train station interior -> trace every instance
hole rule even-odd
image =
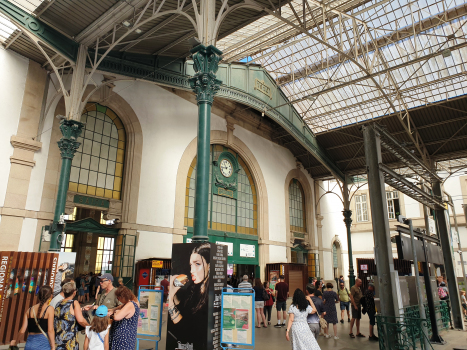
[[[321,349],[427,349],[466,349],[467,306],[461,297],[467,286],[467,4],[462,0],[93,0],[0,0],[0,207],[0,252],[75,252],[74,274],[111,274],[136,294],[141,286],[158,286],[173,270],[172,246],[181,243],[210,242],[227,247],[226,282],[235,289],[244,276],[274,285],[282,274],[291,294],[318,279],[337,287],[341,277],[349,290],[359,278],[363,291],[374,284],[379,343],[368,341],[369,318],[363,315],[361,328],[367,339],[349,339],[349,322],[338,323],[338,339],[317,338]],[[290,348],[283,329],[255,329],[255,349]],[[438,289],[443,282],[449,292],[449,302],[441,299]],[[162,327],[164,335],[168,313],[165,305]],[[388,330],[396,327],[399,340]],[[159,349],[166,349],[164,336]],[[272,322],[278,322],[274,307]],[[143,350],[152,347],[142,341]]]

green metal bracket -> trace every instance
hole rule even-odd
[[[49,46],[56,50],[67,58],[74,62],[76,62],[78,52],[79,44],[51,27],[43,22],[10,2],[6,0],[0,0],[0,12],[7,16],[11,21],[37,37]]]

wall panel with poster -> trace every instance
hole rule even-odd
[[[8,344],[11,340],[16,338],[22,322],[23,316],[27,309],[38,302],[37,294],[41,286],[50,286],[55,292],[59,288],[63,277],[64,278],[74,271],[75,257],[75,253],[45,253],[17,252],[8,251],[4,252],[0,252],[0,344]]]
[[[156,342],[156,350],[158,349],[158,343],[161,339],[163,300],[163,290],[148,289],[152,286],[140,286],[138,293],[138,299],[140,303],[140,307],[137,331],[137,350],[139,349],[139,340],[150,340]]]
[[[242,292],[238,289],[225,288],[222,294],[222,309],[221,313],[222,317],[221,326],[221,343],[224,349],[229,348],[234,345],[254,346],[255,340],[255,334],[254,330],[255,326],[255,315],[254,300],[255,294]]]
[[[172,264],[168,302],[168,312],[166,350],[188,349],[193,350],[220,350],[221,298],[222,289],[226,286],[227,258],[228,251],[226,245],[217,245],[213,243],[185,243],[183,244],[174,244],[172,250]]]

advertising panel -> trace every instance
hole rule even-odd
[[[254,293],[249,293],[239,292],[235,289],[231,292],[224,291],[222,295],[222,316],[221,339],[221,344],[236,345],[241,345],[254,346]]]
[[[217,245],[213,243],[185,243],[183,244],[174,244],[172,252],[172,263],[168,301],[168,312],[166,350],[177,350],[181,349],[200,350],[211,349],[216,350],[220,349],[221,298],[222,289],[226,284],[227,260],[227,247],[223,245]]]

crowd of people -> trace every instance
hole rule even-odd
[[[329,338],[339,339],[337,332],[337,326],[339,322],[344,323],[345,315],[350,326],[349,338],[362,337],[367,338],[360,331],[360,323],[362,312],[367,314],[370,322],[368,339],[372,341],[379,340],[373,331],[376,319],[376,310],[374,298],[375,294],[375,288],[373,284],[369,284],[368,289],[363,293],[361,289],[362,282],[359,278],[349,291],[341,275],[337,282],[338,290],[334,292],[334,284],[313,278],[311,283],[307,285],[304,292],[300,289],[296,289],[293,294],[292,303],[287,310],[287,300],[289,296],[289,287],[282,274],[274,285],[267,282],[262,283],[259,278],[254,278],[253,285],[249,281],[249,277],[245,274],[237,286],[239,289],[254,290],[255,300],[256,328],[267,328],[271,323],[272,308],[275,304],[278,323],[273,327],[280,328],[286,327],[286,338],[291,341],[293,350],[311,349],[315,350],[320,348],[317,341],[319,335]],[[337,311],[336,304],[339,304],[340,311],[340,319]],[[331,324],[333,329],[333,335],[330,334]],[[356,325],[356,335],[352,332]]]
[[[30,350],[79,350],[78,334],[81,330],[85,335],[84,350],[134,350],[136,343],[137,329],[140,306],[136,296],[120,281],[117,289],[113,284],[114,280],[111,274],[107,273],[102,275],[94,275],[99,285],[94,291],[91,287],[93,283],[91,275],[81,275],[76,280],[68,279],[62,281],[60,293],[54,297],[52,289],[47,286],[43,286],[39,289],[38,296],[39,303],[33,306],[26,311],[17,339],[11,341],[10,348],[17,349],[17,343],[28,333],[25,349]],[[95,291],[96,303],[82,307],[80,303],[86,295]]]

